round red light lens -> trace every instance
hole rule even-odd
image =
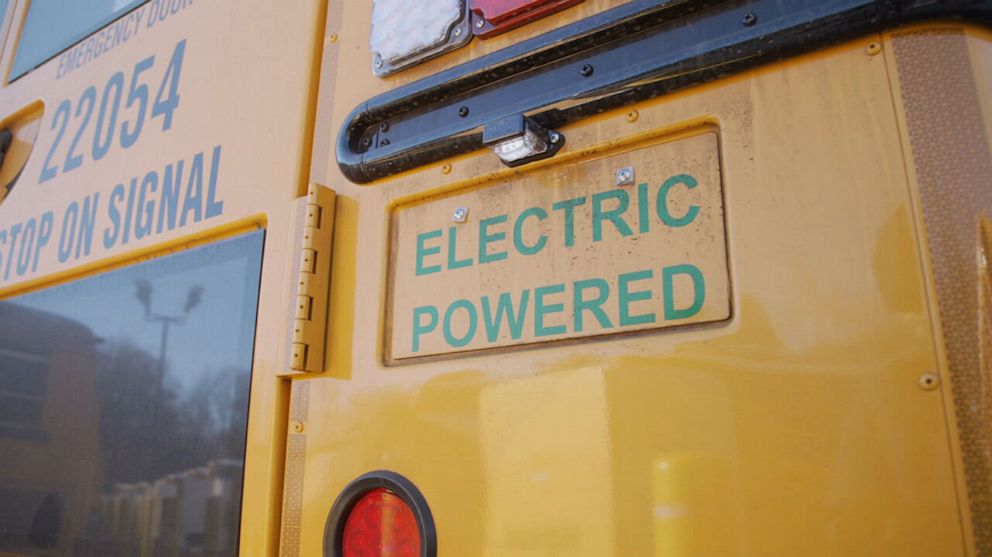
[[[400,497],[385,489],[379,488],[371,491],[362,496],[352,509],[345,523],[343,535],[342,552],[344,557],[421,557],[420,534],[416,519],[412,511]]]

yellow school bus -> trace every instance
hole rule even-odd
[[[986,253],[992,248],[992,3],[982,0],[715,0],[295,0],[287,3],[220,0],[0,0],[0,556],[597,556],[992,555],[992,286]]]

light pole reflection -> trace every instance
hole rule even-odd
[[[164,380],[169,329],[170,325],[185,325],[190,311],[200,304],[204,290],[201,285],[190,286],[182,314],[172,315],[159,314],[152,311],[153,287],[149,281],[143,279],[135,282],[135,296],[144,308],[144,313],[146,321],[161,323],[161,333],[157,375],[158,383],[158,399],[161,404],[163,394]]]

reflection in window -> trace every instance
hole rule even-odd
[[[76,1],[54,0],[31,0],[12,66],[10,80],[17,79],[103,26],[148,0],[94,0]],[[1,5],[8,0],[0,0]]]
[[[0,30],[2,30],[4,23],[8,6],[9,4],[9,0],[0,0]],[[2,41],[0,41],[0,44],[2,44]]]
[[[0,518],[0,553],[39,556],[234,556],[237,551],[251,362],[263,232],[257,232],[64,285],[0,302]]]

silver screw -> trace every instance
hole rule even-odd
[[[462,223],[466,222],[469,210],[467,207],[457,207],[454,211],[452,217],[452,221],[458,223]]]
[[[615,184],[619,186],[632,184],[634,180],[634,171],[633,167],[624,167],[617,170],[615,177]]]
[[[454,36],[457,37],[461,36],[462,32],[462,30],[460,27],[454,29]]]
[[[380,68],[383,66],[383,62],[381,59],[377,58],[374,63],[374,64],[376,68]]]
[[[549,139],[551,143],[558,143],[558,142],[560,138],[560,134],[557,132],[552,131],[549,135]]]
[[[478,18],[475,24],[477,28],[482,29],[485,25],[485,20],[481,18]]]

